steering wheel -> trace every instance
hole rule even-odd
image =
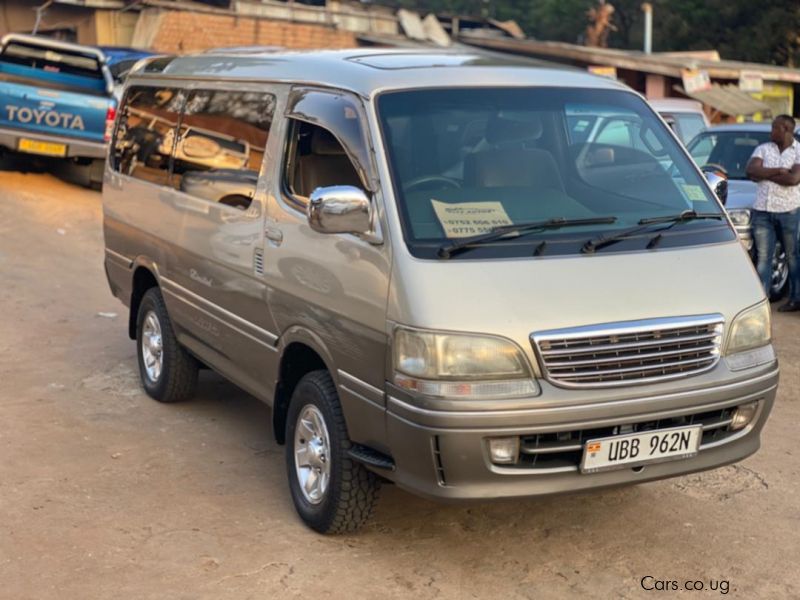
[[[461,188],[461,183],[457,180],[450,177],[438,175],[425,175],[413,179],[404,186],[406,192],[411,191],[413,188],[420,187],[426,184],[433,183],[441,183],[456,189]]]
[[[706,163],[701,167],[701,171],[705,172],[708,171],[717,171],[721,173],[727,177],[728,173],[727,169],[722,165],[718,163]]]

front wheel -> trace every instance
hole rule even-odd
[[[355,531],[367,521],[377,500],[381,479],[346,454],[351,446],[334,382],[327,371],[314,371],[304,376],[296,387],[290,403],[286,428],[286,460],[290,489],[295,508],[304,522],[318,533],[331,534]]]

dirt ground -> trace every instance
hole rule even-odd
[[[759,453],[740,464],[707,473],[601,493],[545,499],[461,505],[437,505],[386,485],[373,520],[357,535],[324,538],[305,528],[295,515],[287,488],[282,449],[273,442],[267,407],[211,373],[202,374],[199,398],[189,403],[163,406],[147,398],[138,385],[134,345],[127,337],[126,312],[107,288],[102,266],[101,196],[45,174],[0,171],[0,599],[88,599],[411,598],[616,598],[683,597],[800,598],[800,471],[798,460],[800,316],[775,314],[774,330],[783,370],[779,396]],[[658,581],[675,581],[682,591],[660,591]],[[702,584],[705,591],[685,591],[686,581]]]

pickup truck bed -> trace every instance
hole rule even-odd
[[[0,44],[0,145],[8,150],[57,157],[101,160],[105,158],[107,128],[113,121],[115,106],[110,77],[103,55],[96,49],[58,42],[42,38],[12,34],[3,38]]]

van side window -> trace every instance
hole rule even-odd
[[[320,187],[344,185],[363,187],[360,177],[342,145],[330,131],[322,127],[298,120],[290,120],[289,137],[287,147],[287,156],[284,162],[284,187],[295,202],[304,205],[314,190]]]
[[[183,98],[182,93],[178,89],[150,87],[132,87],[128,91],[122,105],[112,149],[112,168],[120,173],[161,185],[168,185],[171,168],[171,156]]]
[[[216,90],[197,90],[189,93],[180,126],[180,134],[174,151],[173,186],[192,196],[246,210],[253,199],[275,109],[276,99],[273,95],[260,92],[239,92]]]

